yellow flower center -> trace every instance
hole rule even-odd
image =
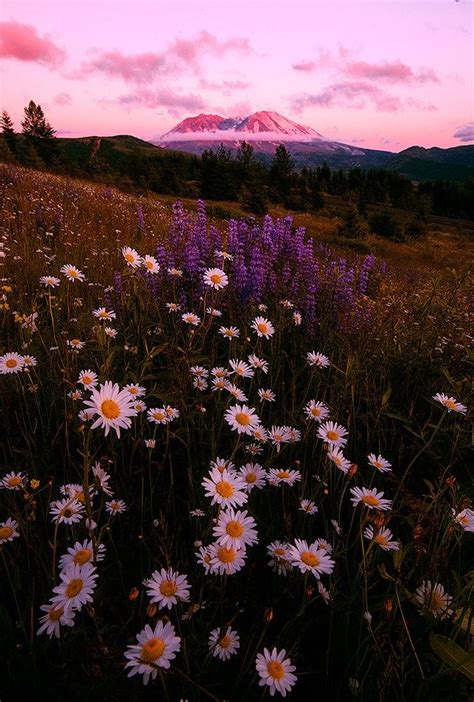
[[[80,578],[76,578],[71,580],[68,584],[66,588],[66,594],[68,598],[74,598],[80,593],[84,586],[83,580]]]
[[[221,275],[217,273],[215,273],[210,276],[210,279],[213,284],[218,284],[221,280]]]
[[[80,343],[82,342],[78,339],[72,339],[71,341],[71,345],[75,345],[74,346],[82,344]]]
[[[313,407],[312,409],[311,407],[311,412],[312,416],[317,417],[319,417],[321,413],[321,412],[320,408]]]
[[[313,553],[309,551],[306,551],[301,554],[301,560],[304,564],[313,567],[317,566],[321,563],[320,562],[319,558]]]
[[[103,310],[104,311],[100,311],[98,316],[101,318],[107,318],[109,317],[109,313],[107,311]]]
[[[242,536],[244,530],[243,527],[239,521],[234,520],[228,522],[226,526],[226,533],[230,536],[234,538]]]
[[[173,580],[163,580],[159,587],[161,594],[167,597],[174,595],[177,591],[177,583]]]
[[[102,414],[108,419],[116,419],[120,414],[120,407],[118,403],[112,400],[106,400],[102,402],[101,407]]]
[[[73,270],[75,269],[71,269],[67,272],[69,272],[69,276],[72,277],[77,277],[77,271]]]
[[[5,364],[7,368],[15,368],[18,364],[17,360],[12,358],[11,358],[7,360]]]
[[[58,608],[53,608],[50,610],[48,614],[48,618],[52,621],[57,621],[63,616],[64,612],[64,608],[62,607],[56,607]]]
[[[134,387],[128,388],[129,394],[134,395],[136,395],[138,393],[138,389]]]
[[[92,551],[91,550],[87,548],[83,548],[77,552],[76,553],[73,559],[74,564],[83,565],[89,561],[92,555]]]
[[[281,479],[287,479],[291,476],[290,475],[289,471],[285,470],[282,470],[277,472],[277,477]]]
[[[366,495],[362,497],[361,501],[367,504],[372,506],[376,506],[379,504],[379,500],[376,496],[372,495]]]
[[[151,663],[159,659],[163,654],[165,650],[166,646],[165,642],[160,638],[152,638],[147,641],[142,647],[140,657],[143,661]]]
[[[15,476],[8,479],[8,485],[11,487],[15,487],[22,484],[22,480],[21,477],[17,476]]]
[[[153,261],[149,260],[147,260],[146,259],[145,264],[148,269],[152,269],[154,265]]]
[[[452,410],[456,408],[456,402],[452,400],[446,400],[445,403],[445,405],[447,408]]]
[[[86,375],[82,377],[82,382],[84,385],[88,385],[92,383],[92,379],[91,376],[87,375]]]
[[[374,540],[377,544],[382,545],[387,545],[388,541],[388,539],[384,536],[381,534],[377,534],[374,538]]]
[[[249,425],[250,421],[250,417],[248,414],[244,413],[237,413],[235,416],[235,420],[241,425],[245,426]]]
[[[245,477],[245,481],[248,483],[252,483],[256,482],[257,478],[256,474],[253,472],[248,472]]]
[[[60,512],[60,516],[66,517],[67,518],[71,517],[74,513],[74,511],[69,507],[64,507]]]
[[[0,540],[4,540],[9,538],[13,533],[13,529],[9,526],[5,526],[0,528]]]
[[[222,648],[227,649],[231,644],[231,640],[230,636],[226,634],[225,636],[218,641],[218,645]]]
[[[160,421],[166,418],[166,417],[165,413],[157,411],[159,412],[153,412],[153,418],[156,420]]]
[[[262,333],[266,333],[268,328],[267,329],[267,325],[263,323],[259,323],[257,326],[258,331],[259,331]]]
[[[280,558],[285,556],[285,551],[283,548],[279,547],[274,550],[274,555]]]
[[[130,263],[134,261],[135,258],[133,254],[129,253],[128,252],[125,256],[125,260]]]
[[[438,592],[434,591],[431,594],[428,606],[430,610],[435,612],[445,608],[445,603],[442,597]]]
[[[228,548],[220,547],[217,552],[219,560],[223,563],[231,563],[235,560],[236,554],[236,550],[232,547]]]
[[[268,673],[273,679],[280,680],[284,677],[285,672],[283,667],[281,663],[275,660],[270,660],[267,665],[267,669]]]
[[[333,431],[328,431],[327,434],[327,438],[331,441],[335,441],[339,439],[339,436],[337,432]]]
[[[216,490],[220,496],[227,498],[232,496],[234,492],[234,487],[229,481],[221,480],[216,485]]]

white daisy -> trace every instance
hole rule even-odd
[[[86,388],[91,387],[95,387],[98,381],[98,377],[96,373],[89,369],[87,370],[82,370],[79,374],[78,380],[78,384],[82,384]]]
[[[147,414],[147,418],[149,422],[157,424],[168,424],[170,420],[166,412],[166,407],[156,407],[148,410]]]
[[[351,465],[351,463],[344,455],[341,449],[333,448],[327,452],[327,456],[329,460],[335,464],[337,468],[346,475]]]
[[[109,482],[111,478],[109,473],[102,468],[97,461],[92,468],[94,479],[96,484],[106,495],[111,496],[113,495],[113,492],[109,485]]]
[[[316,366],[320,368],[324,368],[329,366],[330,364],[328,357],[318,352],[311,351],[307,353],[306,357],[307,363],[311,366]]]
[[[227,276],[224,271],[218,268],[209,268],[204,271],[203,278],[203,282],[214,289],[219,290],[227,286],[229,281]]]
[[[269,369],[269,365],[267,361],[252,354],[248,356],[248,361],[251,366],[256,369],[259,369],[263,371],[263,373],[267,374]]]
[[[453,510],[453,515],[454,521],[462,527],[465,531],[470,532],[474,532],[474,511],[468,508],[467,508],[457,513]]]
[[[390,472],[391,468],[391,463],[381,456],[380,454],[377,456],[372,453],[368,455],[368,462],[381,473],[386,472]]]
[[[226,410],[225,417],[227,423],[231,426],[232,430],[236,431],[241,434],[251,435],[255,429],[260,423],[260,419],[256,414],[254,408],[250,408],[246,405],[238,405],[238,404]]]
[[[181,318],[184,322],[190,325],[194,326],[198,326],[200,322],[200,317],[195,314],[191,312],[187,312],[182,315]]]
[[[302,511],[308,514],[312,515],[317,513],[318,509],[314,501],[307,499],[301,499],[300,502],[300,511]]]
[[[209,547],[211,558],[210,562],[211,566],[211,572],[220,574],[221,575],[231,575],[241,570],[245,562],[246,554],[245,549],[237,549],[232,546],[227,547],[217,544],[213,544]]]
[[[24,365],[24,358],[19,354],[15,352],[10,352],[0,356],[0,374],[6,374],[17,373],[21,371]]]
[[[438,393],[432,397],[433,399],[441,404],[450,412],[452,411],[464,414],[467,412],[467,407],[458,402],[454,397],[450,397],[443,393]]]
[[[53,522],[57,524],[63,523],[68,525],[80,522],[83,516],[84,506],[76,499],[68,497],[61,500],[57,500],[50,503],[50,512]]]
[[[219,329],[219,334],[220,334],[224,337],[230,340],[234,338],[238,338],[240,335],[240,331],[234,326],[227,327],[223,326],[222,325]]]
[[[285,483],[291,486],[297,482],[301,480],[301,474],[298,470],[282,469],[276,468],[274,469],[269,469],[267,477],[269,483],[274,486],[278,486]]]
[[[261,489],[265,486],[267,475],[265,471],[260,464],[250,462],[241,467],[239,471],[241,477],[245,485],[244,490],[249,492],[255,488]]]
[[[292,569],[291,558],[290,544],[278,541],[274,541],[267,546],[267,552],[270,557],[268,564],[271,567],[280,575],[287,575],[290,570]]]
[[[50,602],[49,604],[43,605],[39,609],[46,613],[40,617],[39,621],[41,625],[36,634],[40,635],[45,632],[51,639],[53,635],[58,639],[60,636],[60,626],[74,626],[75,610],[70,608],[68,609],[63,606]]]
[[[253,517],[249,516],[246,510],[240,511],[236,511],[231,507],[225,510],[221,510],[219,514],[217,523],[213,530],[213,536],[219,544],[227,547],[232,546],[238,549],[246,547],[258,543],[258,539],[256,529],[256,523]]]
[[[190,586],[186,575],[181,575],[170,568],[166,570],[162,568],[160,571],[154,571],[151,577],[143,582],[147,588],[147,593],[153,603],[157,603],[160,609],[165,608],[170,609],[179,602],[187,602],[190,598]]]
[[[146,391],[145,387],[132,383],[133,384],[128,384],[124,386],[123,390],[125,390],[134,398],[142,397],[145,393]]]
[[[66,610],[73,609],[81,609],[83,605],[93,601],[93,595],[96,585],[95,581],[98,576],[95,568],[90,562],[83,565],[75,564],[71,565],[60,573],[61,584],[53,588],[55,595],[51,600],[52,604],[62,607]]]
[[[52,276],[41,276],[40,278],[40,282],[43,286],[53,288],[57,287],[60,283],[60,279],[56,277]]]
[[[415,592],[414,599],[422,608],[430,612],[434,617],[442,619],[448,618],[454,613],[450,606],[453,602],[453,597],[446,592],[441,584],[437,583],[433,583],[429,580],[422,582]]]
[[[380,528],[375,533],[372,525],[368,525],[364,531],[364,537],[369,540],[373,540],[380,548],[386,551],[393,550],[400,550],[400,543],[394,540],[393,539],[393,534],[389,528]]]
[[[100,307],[94,310],[93,310],[92,314],[98,319],[102,321],[108,321],[106,320],[116,319],[116,313],[112,310],[108,310],[104,307]]]
[[[143,684],[147,684],[150,678],[155,680],[159,668],[167,669],[181,647],[181,639],[175,635],[175,630],[172,624],[168,622],[158,621],[153,630],[148,624],[136,637],[138,644],[128,646],[124,655],[127,660],[125,668],[131,668],[128,678],[138,673],[143,675]]]
[[[211,631],[208,643],[211,651],[214,657],[218,657],[222,660],[226,660],[236,653],[240,646],[240,641],[239,634],[229,626],[225,630],[217,628]]]
[[[247,502],[248,496],[245,491],[245,485],[241,477],[225,469],[221,471],[217,468],[213,468],[209,473],[210,477],[202,480],[202,484],[206,491],[205,495],[212,498],[211,504],[217,504],[223,507],[227,506],[232,507],[240,506]]]
[[[304,406],[304,411],[308,419],[313,420],[317,422],[321,422],[329,416],[329,409],[324,402],[319,402],[313,399]]]
[[[26,476],[24,473],[11,471],[11,472],[6,474],[0,481],[0,486],[9,490],[19,490],[25,486],[26,480]]]
[[[273,402],[276,400],[276,396],[274,392],[270,389],[265,389],[262,388],[258,389],[258,394],[261,402]]]
[[[130,247],[122,247],[122,254],[128,266],[129,266],[135,269],[140,267],[142,264],[142,259],[136,250]]]
[[[19,536],[18,528],[18,524],[14,519],[9,518],[5,521],[0,523],[0,545],[7,542],[11,541]]]
[[[334,422],[329,421],[320,425],[318,429],[317,436],[322,439],[328,444],[330,448],[343,446],[348,442],[346,437],[348,433],[345,427]]]
[[[99,426],[105,429],[105,436],[107,436],[111,428],[115,430],[118,438],[120,438],[120,432],[121,428],[129,428],[131,425],[131,417],[136,416],[137,412],[132,405],[133,398],[127,390],[120,390],[119,385],[110,381],[106,381],[99,389],[93,388],[91,398],[85,401],[85,405],[93,409],[98,417],[91,428],[93,429]]]
[[[67,279],[71,282],[77,281],[82,282],[85,280],[85,275],[75,266],[71,264],[66,264],[61,267],[60,272],[64,274]]]
[[[271,322],[263,317],[256,317],[251,324],[251,328],[256,332],[257,336],[261,338],[263,337],[267,339],[271,338],[274,334],[275,330]]]
[[[152,274],[156,274],[160,271],[160,266],[156,258],[150,255],[145,255],[142,261],[143,266],[148,273]]]
[[[355,487],[350,489],[352,496],[351,501],[355,507],[360,503],[364,504],[367,508],[383,511],[391,510],[392,503],[391,500],[385,499],[383,497],[383,492],[377,492],[376,488],[371,489]]]
[[[321,574],[332,574],[335,563],[330,557],[325,550],[322,549],[316,541],[309,545],[306,540],[296,539],[294,545],[290,545],[290,559],[293,566],[298,568],[302,573],[311,572],[319,581]]]
[[[263,654],[258,654],[256,658],[256,669],[260,677],[259,686],[267,685],[270,689],[270,695],[272,696],[278,691],[284,698],[297,681],[296,677],[293,673],[296,668],[292,665],[290,658],[285,658],[286,654],[285,648],[279,651],[275,648],[270,652],[267,648],[264,648]]]
[[[115,516],[116,514],[120,514],[126,511],[127,508],[125,502],[121,500],[114,499],[107,502],[105,506],[106,510],[111,516]]]
[[[250,378],[254,376],[254,371],[248,364],[243,361],[236,359],[232,359],[228,362],[232,369],[231,374],[234,374],[243,378]]]

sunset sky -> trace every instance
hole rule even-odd
[[[474,142],[473,85],[473,5],[466,0],[338,1],[218,0],[154,0],[2,0],[0,24],[0,77],[1,107],[8,110],[19,130],[24,105],[31,99],[41,104],[59,136],[130,134],[154,140],[185,117],[203,112],[231,116],[244,116],[258,110],[271,109],[317,130],[330,139],[372,148],[398,151],[413,144],[445,147]]]

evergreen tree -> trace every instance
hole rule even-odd
[[[343,221],[338,230],[339,235],[346,238],[357,239],[363,239],[369,234],[369,228],[367,222],[359,213],[357,207],[353,204],[351,204],[343,219]]]
[[[11,153],[14,155],[17,153],[17,139],[13,123],[7,111],[3,110],[0,120],[0,124],[2,129],[2,133],[7,146]]]
[[[273,197],[277,201],[287,203],[290,195],[294,164],[286,147],[281,143],[276,149],[274,157],[271,164],[269,174],[269,180]]]
[[[55,137],[55,132],[45,116],[41,106],[32,101],[30,101],[28,106],[24,108],[24,118],[21,124],[22,128],[22,133],[28,145],[33,147],[37,151],[38,155],[48,166],[55,165],[58,159],[58,154]]]

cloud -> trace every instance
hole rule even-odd
[[[244,38],[233,38],[222,41],[206,31],[202,31],[193,39],[174,39],[165,51],[159,53],[151,52],[133,55],[126,55],[119,51],[113,51],[93,50],[94,56],[89,61],[83,62],[79,70],[70,77],[83,78],[93,73],[100,72],[114,78],[119,78],[127,82],[138,84],[148,83],[159,75],[175,75],[190,70],[199,73],[201,60],[206,54],[221,58],[228,52],[236,52],[247,54],[252,52],[248,39]]]
[[[402,109],[402,101],[397,97],[393,97],[378,87],[364,82],[343,82],[330,85],[317,94],[305,93],[291,97],[292,108],[299,113],[307,107],[317,106],[323,108],[329,108],[336,106],[349,107],[353,109],[362,109],[371,104],[375,106],[378,111],[393,112]]]
[[[429,82],[440,83],[439,79],[432,69],[422,69],[415,73],[411,67],[399,61],[389,62],[385,61],[377,63],[370,63],[362,61],[355,61],[346,63],[341,69],[345,75],[352,78],[378,81],[392,83],[414,83],[421,84]]]
[[[249,88],[251,84],[249,82],[238,80],[235,81],[225,80],[221,82],[208,81],[203,78],[200,82],[200,87],[203,89],[229,92],[235,90],[244,90]]]
[[[453,137],[458,139],[459,141],[464,142],[474,141],[474,122],[470,122],[457,128],[457,129],[453,135]]]
[[[53,101],[56,105],[60,106],[64,106],[71,105],[72,103],[72,99],[69,93],[62,92],[55,96]]]
[[[22,24],[12,20],[8,22],[0,22],[0,58],[10,59],[14,59],[26,62],[34,62],[51,67],[55,67],[63,63],[66,57],[66,52],[55,44],[46,34],[42,38],[33,26]]]
[[[120,105],[127,107],[140,106],[147,108],[154,109],[162,107],[172,108],[177,111],[180,108],[186,110],[195,110],[204,108],[205,104],[201,96],[192,94],[186,95],[181,94],[169,89],[150,90],[145,88],[141,88],[134,93],[120,96],[115,102]]]
[[[303,72],[312,72],[318,69],[333,69],[345,77],[352,79],[391,83],[419,84],[432,83],[440,83],[439,78],[431,68],[425,68],[415,71],[409,66],[398,59],[392,62],[384,61],[371,63],[364,61],[357,61],[352,59],[349,51],[343,47],[339,47],[337,56],[333,56],[330,52],[320,50],[316,59],[303,61],[293,64],[292,69]]]

